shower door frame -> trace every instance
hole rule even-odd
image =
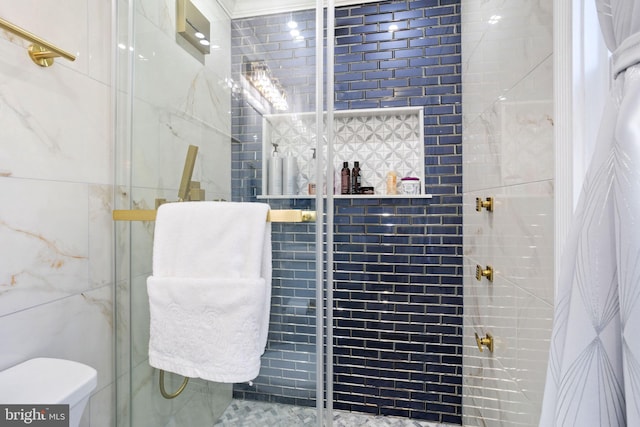
[[[325,197],[320,190],[315,197],[317,211],[316,236],[316,299],[318,308],[316,312],[316,400],[317,426],[332,426],[333,398],[333,365],[333,337],[332,333],[333,315],[333,268],[333,194],[329,191]],[[134,209],[130,195],[133,184],[131,159],[135,141],[133,140],[134,106],[135,55],[132,48],[121,52],[114,42],[114,108],[116,112],[119,140],[116,146],[115,184],[121,188],[123,197],[114,200],[114,209]],[[335,9],[334,0],[329,0],[326,6],[322,0],[315,0],[316,22],[316,103],[315,111],[317,135],[324,135],[327,142],[327,160],[333,155],[334,71],[333,55],[324,55],[334,50],[334,38],[324,36],[335,32]],[[132,367],[130,359],[126,369],[125,364],[133,346],[131,328],[132,301],[123,293],[131,291],[131,260],[122,260],[118,274],[123,276],[123,289],[118,292],[121,306],[115,310],[126,310],[122,317],[129,331],[116,338],[116,357],[125,373],[122,380],[116,379],[119,383],[116,398],[116,425],[126,427],[132,423],[134,411],[133,402],[133,380],[129,377]],[[125,25],[121,31],[128,45],[135,46],[136,1],[113,5],[114,28],[118,29],[118,23]],[[328,176],[327,188],[333,188],[333,162],[327,161],[325,165],[323,156],[316,156],[317,188],[323,188],[323,176]],[[132,238],[129,224],[122,222],[116,228],[124,233],[123,244],[127,247],[121,255],[131,257]],[[323,138],[316,138],[317,144],[322,144]],[[126,17],[125,24],[119,21]],[[116,377],[119,371],[116,365]],[[324,265],[329,266],[325,272]]]

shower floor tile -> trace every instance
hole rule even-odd
[[[215,427],[314,427],[316,422],[315,408],[309,407],[302,407],[273,403],[239,400],[234,399],[216,423]],[[448,425],[395,417],[377,416],[339,411],[334,411],[333,427],[454,427]]]

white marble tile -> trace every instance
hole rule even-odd
[[[93,394],[88,404],[83,418],[87,418],[87,425],[91,427],[113,427],[116,425],[114,407],[115,409],[116,396],[115,385],[112,383]]]
[[[87,16],[88,0],[64,0],[53,2],[43,2],[35,0],[25,0],[17,2],[5,2],[0,5],[0,16],[18,26],[40,37],[77,57],[75,61],[71,62],[61,58],[55,58],[54,69],[65,68],[76,70],[86,75],[88,71],[89,54],[88,47],[88,23]],[[35,70],[42,70],[39,66],[35,65],[27,55],[26,49],[31,43],[24,40],[10,33],[0,31],[0,37],[11,41],[22,48],[18,49],[20,57],[26,58],[24,69],[31,68]],[[11,56],[19,56],[15,52],[11,52]],[[3,51],[3,58],[7,58]]]
[[[131,324],[130,285],[128,281],[122,281],[117,283],[115,291],[115,297],[116,303],[114,307],[115,329],[116,327],[115,343],[116,349],[115,358],[116,374],[119,376],[125,376],[129,374],[131,369]]]
[[[474,116],[483,111],[500,96],[511,89],[514,85],[552,53],[552,0],[533,2],[522,0],[509,1],[491,0],[474,6],[472,1],[465,1],[461,4],[463,35],[469,27],[469,34],[463,39],[463,78],[465,105],[465,113]],[[473,80],[482,80],[482,85],[467,86],[466,82],[469,75],[477,76]],[[474,102],[467,103],[467,97],[473,98]]]
[[[17,54],[18,47],[0,39],[0,54],[4,58],[0,65],[0,73],[3,77],[3,82],[0,86],[0,126],[1,132],[0,169],[4,174],[16,177],[110,184],[112,179],[111,165],[112,151],[111,142],[112,128],[108,87],[65,67],[54,67],[44,70],[29,63],[29,59]]]
[[[480,189],[553,178],[553,140],[553,93],[550,83],[552,79],[552,61],[550,57],[515,87],[492,105],[477,116],[465,111],[464,116],[464,179],[465,191],[474,191]],[[473,100],[466,100],[464,105],[473,104]]]
[[[146,282],[147,276],[139,276],[132,278],[131,299],[132,308],[130,329],[131,339],[131,362],[134,366],[144,362],[148,357],[148,347],[150,334],[149,319],[150,318],[148,296],[146,286]]]
[[[113,192],[113,187],[109,185],[88,185],[89,222],[88,226],[89,256],[89,281],[92,287],[96,287],[114,283],[114,255],[113,234],[114,222],[112,218]]]
[[[541,181],[527,184],[504,187],[495,192],[495,208],[491,215],[495,224],[487,232],[491,237],[489,246],[494,248],[494,254],[490,261],[496,270],[496,274],[508,281],[551,303],[553,299],[554,255],[554,223],[553,218],[554,210],[554,192],[552,181]]]
[[[136,97],[173,114],[194,118],[201,121],[207,125],[230,135],[230,89],[227,80],[230,76],[230,59],[226,59],[225,55],[230,56],[230,52],[215,49],[211,55],[206,55],[205,66],[176,43],[174,35],[159,34],[157,28],[145,19],[141,18],[137,20],[135,53],[136,79],[134,83],[136,90]]]
[[[463,160],[464,274],[463,425],[506,426],[536,426],[540,408],[542,385],[546,363],[545,339],[550,329],[549,316],[553,294],[553,169],[552,0],[538,2],[489,0],[478,2],[462,1],[462,28],[463,136],[464,156]],[[494,354],[479,353],[473,333],[477,331],[493,333],[496,348]],[[494,282],[474,280],[475,264],[490,265],[494,268]],[[494,212],[475,213],[475,197],[494,197]]]
[[[111,337],[113,336],[113,312],[112,289],[109,285],[98,289],[75,295],[0,318],[0,334],[3,338],[3,351],[0,355],[0,370],[34,357],[53,357],[74,360],[94,367],[98,372],[98,382],[96,391],[101,389],[113,381],[113,350]]]
[[[542,408],[542,400],[546,375],[553,317],[553,305],[521,289],[516,289],[517,307],[517,340],[515,360],[515,374],[511,375],[518,381],[518,385],[534,408],[533,412],[536,416],[536,422]]]
[[[200,181],[207,200],[220,199],[230,200],[231,182],[231,144],[230,137],[198,120],[177,114],[171,109],[158,108],[143,102],[136,102],[135,106],[138,122],[134,128],[134,141],[132,178],[134,186],[159,189],[160,193],[153,196],[165,198],[170,201],[176,201],[184,164],[189,145],[199,146],[192,180]],[[150,207],[154,205],[152,198]]]
[[[89,288],[88,207],[88,190],[86,185],[60,182],[47,182],[7,178],[0,178],[0,187],[4,200],[13,202],[2,206],[0,210],[0,241],[10,243],[0,246],[0,316],[83,291]]]
[[[118,427],[131,427],[131,413],[132,409],[131,405],[132,401],[128,398],[118,398],[116,401],[116,405],[115,414]],[[126,396],[130,395],[131,385],[131,370],[125,373],[116,377],[115,383],[117,388],[116,393],[120,396]]]
[[[143,17],[155,26],[157,30],[171,36],[175,31],[176,9],[175,2],[167,0],[142,0],[135,2],[136,14],[139,17]]]
[[[113,48],[112,35],[112,0],[87,0],[88,16],[87,20],[88,28],[87,41],[88,75],[97,80],[109,85],[111,82],[111,75],[112,69],[111,65]]]
[[[464,368],[465,387],[464,404],[464,425],[480,425],[492,427],[533,426],[536,415],[531,403],[518,388],[516,381],[509,377],[503,366],[495,359],[488,357],[478,358],[474,361],[470,356],[464,360],[470,360],[472,364]]]
[[[136,221],[131,223],[130,235],[131,241],[130,274],[129,279],[132,280],[139,276],[146,277],[152,273],[152,258],[153,236],[155,222]],[[155,197],[165,197],[168,195],[160,191],[144,189],[134,188],[132,209],[153,209],[155,205]],[[175,200],[172,196],[171,199]]]

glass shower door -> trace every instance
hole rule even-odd
[[[317,83],[317,21],[323,17],[313,9],[233,20],[219,3],[201,0],[191,2],[211,22],[209,53],[203,54],[176,36],[176,3],[171,0],[118,1],[117,5],[116,92],[116,209],[131,211],[153,211],[159,201],[177,202],[188,147],[199,147],[191,180],[204,192],[204,200],[269,203],[271,210],[318,211],[319,224],[323,224],[323,177],[319,156],[326,156],[321,97]],[[192,379],[178,397],[166,399],[159,394],[159,372],[148,364],[149,312],[146,279],[151,273],[154,221],[116,221],[116,324],[117,426],[143,427],[212,425],[221,417],[235,422],[249,416],[243,409],[267,408],[264,413],[280,405],[295,405],[296,412],[311,410],[311,423],[323,423],[315,414],[314,406],[325,406],[317,397],[323,393],[317,344],[318,295],[322,296],[323,273],[315,268],[322,263],[322,227],[318,230],[315,222],[272,222],[273,264],[272,300],[268,342],[259,376],[251,382],[231,385]],[[269,164],[275,144],[288,175],[281,180],[281,187],[269,187]],[[168,391],[177,390],[183,378],[167,372],[164,383]]]

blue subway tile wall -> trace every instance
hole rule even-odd
[[[460,21],[459,0],[403,0],[340,7],[336,9],[335,106],[337,110],[407,106],[424,107],[425,191],[434,195],[433,199],[418,199],[355,197],[335,200],[334,257],[334,404],[336,408],[378,414],[396,415],[439,422],[461,423],[462,343],[462,255]],[[314,405],[315,372],[314,325],[315,311],[315,226],[311,224],[273,224],[274,256],[273,298],[269,342],[260,376],[251,384],[237,385],[234,390],[236,397],[306,405]],[[291,112],[314,111],[314,10],[234,20],[232,27],[232,67],[239,79],[243,59],[264,59],[286,90]],[[235,201],[255,201],[262,188],[262,120],[260,111],[237,90],[232,101],[232,194]],[[312,200],[269,200],[273,208],[313,208]],[[296,21],[304,39],[292,41],[287,21]]]

